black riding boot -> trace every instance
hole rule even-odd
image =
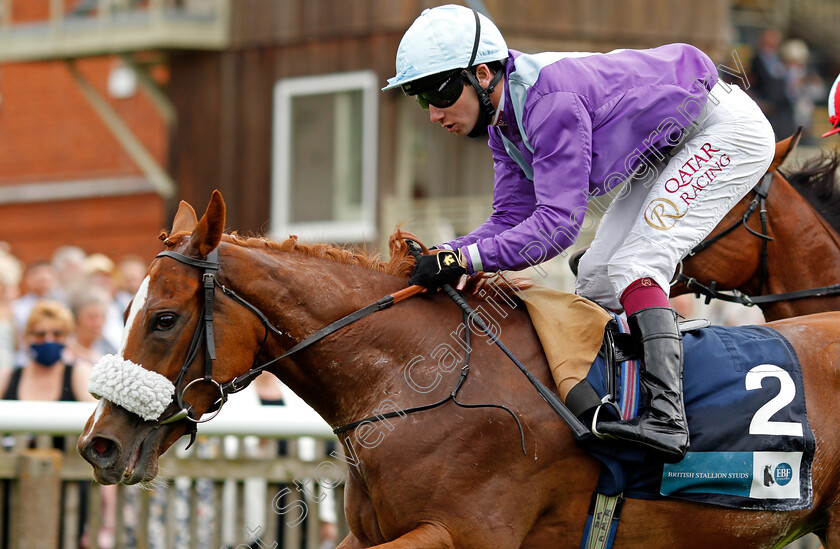
[[[683,364],[682,341],[674,310],[666,307],[653,307],[639,310],[628,318],[631,332],[642,346],[644,366],[640,376],[641,385],[647,391],[649,401],[642,415],[630,420],[600,423],[596,426],[598,432],[609,437],[636,442],[654,449],[667,461],[676,462],[684,457],[689,445],[688,432],[683,399]]]

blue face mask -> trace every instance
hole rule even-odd
[[[52,366],[58,362],[61,358],[62,353],[65,347],[65,344],[56,342],[45,342],[30,345],[32,357],[36,362],[44,366]]]

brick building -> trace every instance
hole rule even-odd
[[[149,258],[159,249],[156,233],[168,223],[179,198],[202,210],[213,188],[221,189],[228,206],[228,226],[241,231],[351,242],[382,243],[397,222],[403,221],[422,238],[433,240],[471,229],[487,215],[492,181],[489,153],[483,143],[439,136],[420,110],[398,91],[378,92],[393,71],[394,53],[402,33],[423,8],[446,2],[421,0],[276,0],[0,0],[0,241],[9,241],[15,254],[27,261],[47,256],[60,244],[77,244],[89,252],[103,252],[116,259],[130,252]],[[617,47],[649,47],[675,41],[694,43],[718,61],[727,61],[732,43],[732,1],[646,0],[642,2],[565,0],[517,2],[487,0],[463,3],[486,8],[514,49],[605,51]],[[825,0],[808,0],[809,10],[834,8]]]
[[[129,253],[151,258],[157,249],[153,235],[164,226],[164,201],[97,113],[79,85],[70,65],[61,60],[44,59],[25,63],[5,63],[0,68],[0,240],[10,243],[13,253],[26,262],[49,257],[55,248],[63,244],[78,245],[89,253],[100,252],[117,259]],[[123,65],[116,57],[98,56],[75,60],[75,69],[106,101],[157,162],[164,165],[167,154],[167,135],[164,120],[137,86],[116,90]],[[11,21],[16,25],[33,25],[49,19],[49,2],[17,0],[11,3]],[[165,70],[152,72],[159,78],[166,76]]]

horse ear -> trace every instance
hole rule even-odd
[[[774,171],[782,165],[797,146],[803,134],[803,128],[801,125],[794,134],[788,138],[777,143],[776,146],[773,160],[767,171],[769,173]]]
[[[218,190],[214,190],[212,194],[210,202],[204,214],[193,229],[188,248],[194,255],[204,258],[219,245],[224,230],[225,222],[225,205],[221,194]]]
[[[173,222],[171,234],[175,234],[179,232],[192,232],[198,222],[197,215],[191,205],[184,201],[181,201]]]

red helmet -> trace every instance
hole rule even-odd
[[[829,120],[833,127],[834,128],[821,136],[824,137],[840,132],[840,76],[837,77],[831,88],[828,97],[828,104]]]

